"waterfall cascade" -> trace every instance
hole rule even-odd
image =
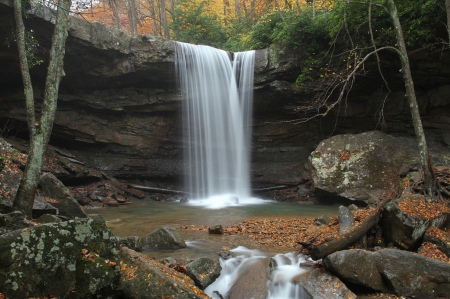
[[[183,105],[183,122],[188,144],[185,153],[185,159],[189,173],[187,180],[187,188],[194,198],[201,199],[200,204],[215,208],[219,208],[225,205],[233,205],[252,202],[250,191],[249,174],[250,144],[254,65],[254,51],[233,54],[206,46],[200,46],[177,42],[176,49],[176,63],[181,91],[184,98]]]
[[[271,258],[275,262],[271,263],[276,266],[272,269],[270,277],[267,283],[268,287],[267,299],[291,299],[310,298],[306,296],[303,289],[298,285],[291,282],[294,278],[309,271],[310,269],[299,267],[300,263],[306,261],[304,257],[292,252],[285,254],[279,254]],[[267,254],[257,250],[251,250],[241,246],[232,250],[237,256],[225,260],[221,258],[220,263],[222,268],[221,274],[217,280],[205,289],[205,292],[214,299],[219,299],[218,293],[225,297],[236,282],[250,265],[267,257]]]

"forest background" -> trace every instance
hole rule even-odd
[[[358,58],[373,49],[369,25],[372,27],[374,41],[378,47],[396,44],[395,31],[389,16],[383,8],[375,6],[369,11],[369,3],[384,2],[379,0],[370,1],[316,0],[178,0],[107,0],[93,1],[79,0],[85,2],[83,7],[80,2],[74,2],[79,17],[92,21],[98,21],[123,30],[132,35],[143,34],[152,35],[189,43],[207,45],[233,52],[264,48],[274,45],[297,52],[302,58],[302,73],[297,80],[297,86],[319,81],[343,74],[358,62]],[[446,0],[395,0],[405,37],[406,45],[409,51],[424,49],[428,52],[448,49],[449,33],[447,26]],[[328,60],[340,55],[339,64]]]

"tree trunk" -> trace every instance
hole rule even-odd
[[[236,13],[238,16],[239,22],[241,22],[242,18],[242,13],[241,15],[239,0],[235,0]]]
[[[132,36],[136,36],[137,34],[137,24],[136,9],[135,0],[129,0],[128,17],[129,17],[130,29]]]
[[[439,190],[437,186],[437,181],[435,177],[432,161],[428,151],[425,135],[421,120],[415,93],[414,85],[411,73],[410,65],[402,28],[398,15],[396,6],[393,0],[387,0],[387,6],[385,7],[391,18],[394,25],[397,43],[399,47],[399,53],[402,67],[401,71],[405,82],[406,94],[409,104],[412,116],[413,124],[418,142],[421,165],[424,173],[424,182],[425,188],[429,195],[433,197]]]
[[[279,6],[277,0],[273,0],[277,9],[278,12],[282,20],[285,24],[287,24],[282,14]]]
[[[24,37],[25,37],[25,30],[22,18],[22,9],[20,0],[14,0],[15,15],[17,27],[18,46],[21,70],[24,83],[27,111],[27,119],[30,141],[28,157],[27,161],[20,185],[13,203],[13,210],[22,212],[28,220],[32,218],[32,209],[38,181],[42,166],[44,153],[52,130],[53,122],[56,109],[59,85],[60,81],[64,75],[63,66],[63,60],[65,52],[65,44],[68,33],[69,11],[71,4],[71,0],[61,0],[57,8],[57,16],[52,39],[52,46],[50,51],[42,110],[41,116],[39,122],[35,122],[34,100],[32,94],[32,88],[29,74]]]
[[[223,8],[224,14],[224,24],[226,28],[227,25],[227,10],[228,2],[227,0],[223,0],[224,10]]]
[[[161,5],[161,16],[163,28],[164,33],[164,37],[167,39],[170,39],[169,34],[167,20],[165,8],[165,0],[162,0],[160,1]]]
[[[448,41],[450,44],[450,0],[446,0],[446,5],[447,21],[447,29],[449,37],[449,41]]]
[[[111,9],[112,9],[114,18],[114,22],[117,29],[121,29],[120,19],[117,8],[117,4],[116,0],[110,0],[109,4]]]

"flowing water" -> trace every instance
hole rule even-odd
[[[250,187],[249,154],[251,127],[250,123],[252,111],[254,64],[254,51],[238,53],[231,53],[206,46],[200,46],[176,42],[176,65],[179,77],[180,90],[183,96],[183,113],[187,142],[185,154],[185,159],[189,172],[187,179],[187,189],[197,201],[192,201],[199,205],[206,205],[212,208],[221,208],[225,206],[246,203],[256,203],[260,200],[251,197]]]

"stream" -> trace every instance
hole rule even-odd
[[[90,217],[103,216],[114,235],[119,237],[136,236],[142,237],[164,226],[170,227],[179,230],[189,247],[175,250],[153,250],[143,251],[146,255],[160,259],[170,256],[174,258],[188,257],[193,258],[204,257],[217,258],[217,254],[222,250],[228,250],[241,246],[251,249],[261,249],[267,252],[278,253],[285,253],[293,250],[292,248],[278,247],[260,247],[252,239],[242,235],[209,235],[207,227],[219,224],[225,228],[243,221],[253,219],[290,218],[317,218],[324,214],[331,216],[337,216],[338,206],[304,205],[260,200],[258,203],[224,207],[217,209],[206,208],[190,203],[147,201],[135,202],[124,206],[85,210]]]

